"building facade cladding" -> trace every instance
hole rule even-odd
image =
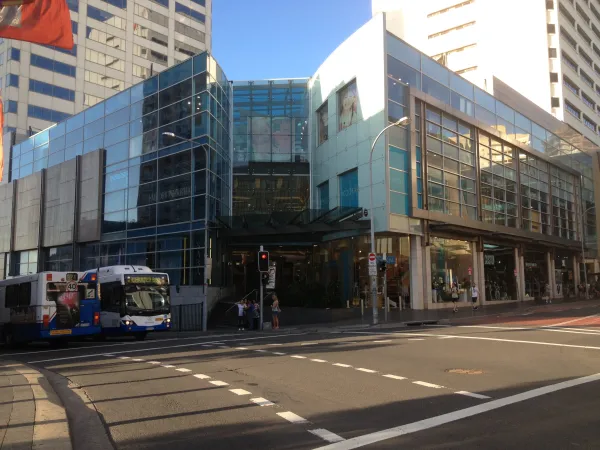
[[[204,285],[205,258],[219,258],[221,253],[214,231],[217,216],[231,214],[231,140],[229,136],[232,94],[231,85],[213,57],[205,52],[166,70],[12,147],[10,163],[10,185],[16,184],[18,199],[26,195],[28,199],[23,208],[16,207],[12,245],[1,249],[10,257],[9,274],[16,274],[21,266],[29,269],[29,264],[19,263],[33,251],[38,270],[89,269],[99,265],[140,264],[169,273],[173,284]],[[98,163],[100,178],[95,189],[85,184],[86,180],[93,179],[86,167],[77,168],[77,162],[97,153],[102,156]],[[72,195],[78,182],[83,185],[78,200]],[[214,268],[211,276],[218,279],[218,268]]]
[[[309,109],[308,104],[308,79],[296,79],[292,80],[272,80],[241,82],[233,82],[233,215],[241,215],[245,213],[270,213],[276,211],[300,211],[309,208],[310,198],[309,189],[308,124]]]
[[[583,278],[582,271],[597,272],[597,213],[595,209],[594,170],[597,146],[545,113],[538,117],[528,117],[480,89],[386,31],[384,16],[377,16],[343,43],[326,61],[311,80],[311,148],[313,163],[311,188],[314,202],[333,208],[344,205],[345,175],[357,171],[358,206],[369,208],[369,188],[373,188],[374,205],[369,213],[374,216],[377,253],[390,252],[401,262],[390,269],[387,276],[398,284],[393,295],[409,296],[412,308],[442,308],[442,302],[450,299],[450,287],[456,283],[465,299],[473,282],[480,286],[482,301],[519,300],[535,297],[572,295]],[[373,186],[369,182],[369,147],[380,130],[406,116],[412,118],[409,127],[392,127],[379,141],[373,152]],[[363,286],[368,278],[365,254],[354,253],[354,281]],[[580,265],[582,231],[586,248],[586,265]],[[349,56],[360,53],[368,59],[359,61]],[[537,123],[555,124],[557,129],[546,129]],[[362,45],[370,47],[365,54]]]
[[[68,0],[73,28],[75,47],[70,51],[20,41],[4,40],[0,45],[1,62],[0,79],[7,81],[1,86],[4,100],[18,102],[18,109],[5,114],[5,131],[17,131],[17,143],[30,135],[30,129],[36,132],[79,112],[161,71],[198,53],[211,50],[211,0],[200,2],[189,0]],[[11,76],[21,81],[17,87],[10,87],[8,81]],[[177,5],[182,6],[185,13],[193,10],[193,14],[182,13]]]

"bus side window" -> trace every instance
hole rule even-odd
[[[18,285],[8,285],[10,286],[6,286],[5,303],[6,307],[9,308],[13,308],[18,306],[19,296],[19,292]]]
[[[31,300],[31,284],[30,282],[28,283],[24,283],[19,285],[19,295],[18,306],[21,307],[25,307],[30,306]]]

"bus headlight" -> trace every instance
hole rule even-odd
[[[171,321],[170,317],[169,319],[168,317],[165,321],[166,323],[170,323]]]
[[[123,323],[125,326],[130,326],[135,325],[134,321],[130,320],[124,320]]]

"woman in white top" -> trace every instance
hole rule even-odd
[[[238,309],[238,331],[243,331],[244,329],[244,315],[246,307],[245,301],[241,299],[241,301],[237,303]]]
[[[478,293],[478,289],[475,283],[473,283],[472,292],[472,298],[473,310],[477,310],[478,308],[477,304],[479,292]]]

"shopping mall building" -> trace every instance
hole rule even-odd
[[[584,266],[591,281],[598,269],[594,178],[599,176],[598,146],[494,78],[493,97],[387,32],[384,15],[377,15],[340,45],[310,78],[229,82],[212,55],[200,54],[9,148],[0,195],[0,261],[3,277],[44,270],[82,270],[109,264],[141,264],[169,273],[173,285],[181,285],[181,301],[195,303],[229,295],[240,296],[258,286],[256,251],[263,244],[276,268],[276,288],[283,304],[322,307],[345,307],[359,304],[368,278],[367,257],[370,247],[370,218],[374,219],[377,253],[392,257],[386,271],[390,298],[416,309],[445,308],[451,284],[459,284],[464,300],[475,282],[485,302],[521,301],[544,295],[562,297],[582,282]],[[371,168],[369,158],[372,143],[383,128],[407,116],[410,124],[391,128],[375,144]],[[375,202],[370,206],[370,188]]]

